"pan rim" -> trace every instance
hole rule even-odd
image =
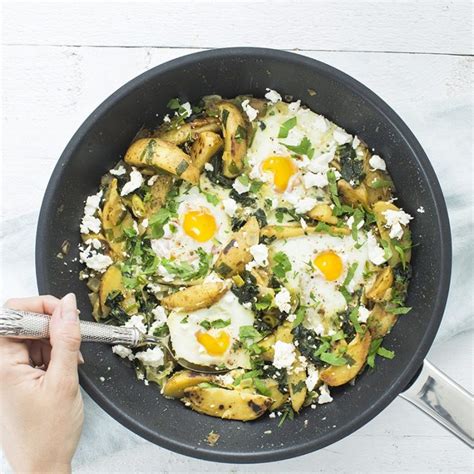
[[[234,47],[209,50],[186,55],[159,65],[143,73],[126,83],[101,103],[80,126],[65,148],[54,169],[45,192],[38,220],[35,253],[37,283],[40,294],[50,293],[50,286],[46,277],[47,266],[44,245],[47,225],[53,204],[53,195],[61,182],[64,166],[71,158],[76,147],[95,125],[97,120],[119,101],[151,78],[174,69],[183,69],[197,62],[211,59],[246,58],[275,59],[297,66],[310,67],[340,82],[353,93],[362,97],[395,129],[417,159],[435,205],[433,209],[441,239],[440,252],[441,275],[433,315],[417,350],[413,355],[411,363],[395,378],[375,404],[346,423],[320,438],[297,445],[252,452],[214,451],[211,447],[193,446],[175,439],[170,439],[146,428],[120,410],[100,391],[99,387],[79,368],[80,384],[96,403],[110,415],[124,426],[147,440],[178,453],[208,461],[234,463],[261,463],[282,460],[306,454],[329,445],[344,438],[364,425],[381,412],[410,382],[416,374],[433,342],[442,318],[449,290],[452,254],[449,220],[445,201],[435,172],[426,154],[413,133],[393,109],[369,88],[345,73],[320,61],[298,54],[267,48]]]

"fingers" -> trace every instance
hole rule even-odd
[[[78,377],[77,370],[80,354],[79,350],[80,346],[80,329],[75,296],[72,293],[65,296],[56,307],[51,317],[50,328],[51,357],[48,369],[46,373],[46,381],[57,386],[66,386],[71,389],[77,390],[78,384]]]
[[[48,314],[52,314],[59,304],[61,300],[51,295],[47,295],[43,296],[40,296],[24,298],[14,298],[7,300],[4,306],[8,308],[13,309],[42,313]]]

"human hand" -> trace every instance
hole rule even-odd
[[[51,314],[50,329],[50,341],[40,340],[22,340],[10,338],[0,338],[0,383],[1,443],[7,458],[15,472],[70,472],[71,461],[80,437],[83,421],[83,404],[78,382],[77,365],[83,361],[80,352],[80,333],[75,294],[69,294],[60,300],[52,296],[45,296],[8,300],[4,306],[15,309]]]

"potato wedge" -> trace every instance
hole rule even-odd
[[[269,409],[273,402],[272,398],[257,394],[236,390],[230,390],[218,387],[201,387],[195,386],[184,389],[185,395],[182,401],[194,410],[207,415],[227,419],[246,421],[254,420],[259,417]]]
[[[367,323],[370,332],[373,339],[377,339],[383,337],[388,334],[395,324],[397,320],[398,316],[392,313],[387,312],[380,304],[376,304],[372,310],[368,318]]]
[[[204,382],[212,382],[215,377],[210,374],[198,373],[187,370],[182,370],[175,373],[168,379],[163,388],[163,394],[165,397],[176,398],[182,398],[185,393],[185,389],[192,387]]]
[[[387,244],[390,247],[392,255],[388,262],[393,267],[400,262],[400,255],[397,251],[389,235],[389,229],[385,227],[386,221],[384,214],[385,211],[390,210],[396,211],[400,209],[392,203],[383,201],[377,201],[372,207],[373,212],[375,217],[380,236]],[[405,249],[404,254],[406,262],[409,262],[411,258],[411,233],[409,228],[405,228],[402,238],[398,241],[396,241],[398,246]]]
[[[152,217],[153,215],[161,209],[166,201],[166,198],[173,184],[174,178],[171,176],[163,174],[159,174],[156,178],[150,188],[150,199],[144,203],[145,207],[145,217],[148,218]]]
[[[245,265],[250,262],[253,258],[249,250],[251,246],[258,244],[259,240],[259,225],[255,217],[251,217],[241,229],[234,233],[232,238],[222,250],[215,264],[216,271],[222,276],[227,278],[241,272],[245,269]]]
[[[192,144],[190,152],[191,159],[194,165],[201,171],[206,163],[219,151],[223,148],[224,142],[219,134],[209,131],[200,133]]]
[[[362,183],[358,186],[354,188],[346,181],[343,179],[341,179],[337,182],[338,192],[342,199],[344,203],[355,207],[361,204],[366,208],[368,208],[369,201],[367,189],[364,183]]]
[[[291,369],[288,373],[287,379],[288,383],[292,407],[294,411],[298,412],[303,405],[307,392],[307,388],[305,382],[307,376],[305,368],[302,365],[298,358],[301,354],[296,350],[297,357]]]
[[[322,231],[313,226],[308,226],[305,230],[302,226],[284,225],[267,225],[261,229],[260,234],[263,237],[274,237],[278,239],[285,239],[322,232]],[[350,235],[351,232],[349,228],[345,227],[340,227],[330,226],[330,232],[337,235]]]
[[[391,295],[391,289],[394,280],[392,268],[390,266],[386,266],[377,276],[375,281],[370,289],[366,294],[367,298],[373,301],[380,302],[389,300]]]
[[[102,277],[100,282],[98,294],[99,298],[101,312],[102,316],[107,316],[111,309],[106,305],[107,297],[112,293],[117,292],[121,293],[124,299],[120,302],[120,306],[129,314],[135,314],[138,308],[134,296],[123,286],[122,279],[122,274],[119,267],[116,265],[111,265],[106,271]]]
[[[287,343],[292,343],[293,341],[293,335],[291,331],[292,329],[292,325],[289,321],[285,321],[283,324],[276,329],[275,336],[276,341],[279,341]]]
[[[239,175],[242,170],[244,164],[243,160],[247,151],[247,123],[240,109],[235,105],[230,102],[222,101],[217,106],[221,120],[224,139],[223,166],[223,174],[227,177],[234,177]]]
[[[135,141],[127,151],[124,159],[126,163],[138,167],[151,167],[161,171],[165,171],[171,174],[179,177],[193,184],[198,184],[200,172],[192,163],[190,157],[177,146],[166,141],[156,138],[146,138]]]
[[[263,380],[266,387],[270,392],[270,397],[273,401],[269,409],[271,411],[277,410],[279,408],[288,400],[289,396],[290,395],[282,393],[279,389],[278,382],[273,379],[269,378]]]
[[[180,145],[188,141],[197,139],[198,135],[204,132],[220,132],[221,126],[219,119],[216,117],[206,117],[202,118],[199,118],[178,127],[180,128],[174,128],[167,130],[159,130],[152,136],[176,145]]]
[[[337,217],[332,214],[332,208],[327,204],[317,204],[314,208],[310,210],[307,214],[310,218],[333,225],[337,224],[338,220]]]
[[[320,372],[320,380],[330,386],[338,386],[343,385],[351,380],[357,375],[364,365],[367,358],[370,345],[372,339],[369,331],[366,331],[362,338],[359,334],[349,343],[346,354],[355,361],[352,365],[336,366],[331,366],[325,369]]]
[[[124,229],[128,229],[132,227],[133,223],[133,219],[131,215],[124,206],[118,193],[117,184],[117,179],[114,178],[110,183],[107,190],[101,216],[101,221],[105,236],[115,259],[123,259],[125,247],[125,238]]]
[[[167,296],[162,299],[161,303],[165,308],[177,311],[187,312],[209,307],[221,299],[221,297],[229,290],[229,285],[225,282],[210,282],[194,285]]]
[[[276,341],[276,335],[274,334],[270,334],[257,343],[258,345],[262,350],[261,357],[266,361],[273,361],[274,353],[274,351],[273,347]]]

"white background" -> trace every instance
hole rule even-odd
[[[2,92],[3,111],[1,177],[1,297],[30,295],[37,291],[34,276],[34,238],[37,215],[49,176],[66,143],[88,114],[118,87],[141,72],[170,59],[202,49],[229,46],[261,46],[292,50],[331,64],[360,80],[387,101],[411,127],[428,154],[437,173],[447,201],[453,234],[454,261],[451,293],[442,327],[429,357],[435,364],[472,391],[472,290],[473,286],[472,187],[472,3],[467,1],[237,1],[174,1],[152,2],[7,2],[3,3]],[[76,472],[380,472],[467,472],[473,469],[472,451],[406,402],[398,400],[354,435],[318,452],[289,461],[255,466],[217,465],[174,454],[142,440],[115,422],[85,395],[86,423],[74,464]]]

